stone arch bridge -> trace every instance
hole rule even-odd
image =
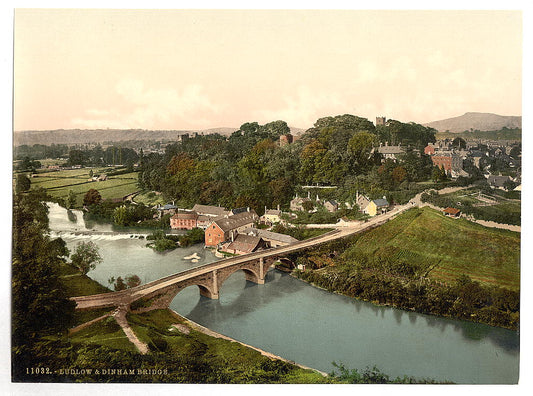
[[[277,260],[284,257],[288,254],[338,239],[376,227],[385,222],[400,211],[389,213],[375,218],[365,223],[357,223],[350,227],[342,227],[319,236],[305,240],[286,246],[266,250],[221,260],[172,275],[129,289],[121,291],[72,298],[76,303],[76,310],[85,310],[112,307],[117,307],[135,312],[143,312],[158,309],[168,308],[170,303],[179,292],[187,287],[194,285],[198,286],[201,295],[214,299],[218,299],[220,289],[225,280],[235,272],[241,270],[245,273],[246,280],[259,284],[264,284],[267,271]]]

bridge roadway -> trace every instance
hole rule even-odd
[[[217,284],[216,273],[221,270],[244,269],[245,264],[256,261],[262,266],[265,259],[274,260],[288,254],[320,244],[328,242],[361,232],[379,226],[398,214],[414,205],[408,203],[389,212],[375,217],[365,222],[346,223],[334,230],[319,236],[288,245],[221,260],[191,269],[156,280],[136,287],[121,291],[71,298],[77,303],[76,310],[82,310],[109,307],[125,307],[142,298],[156,295],[163,290],[167,290],[178,287],[176,292],[166,299],[167,306],[180,289],[180,285],[184,285],[192,279],[201,279],[214,274],[215,279],[209,281]],[[264,283],[264,274],[260,268],[260,279],[252,280],[258,283]],[[212,298],[218,298],[218,286],[216,286]],[[234,271],[230,271],[228,277]]]

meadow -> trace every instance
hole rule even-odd
[[[394,260],[403,259],[421,269],[421,275],[444,282],[453,282],[461,275],[467,275],[472,279],[482,283],[504,287],[518,291],[520,284],[520,234],[511,231],[489,228],[461,219],[446,218],[438,211],[426,207],[419,209],[413,209],[381,226],[357,237],[352,245],[345,251],[346,257],[355,254],[384,257]]]
[[[137,173],[133,172],[108,177],[106,181],[89,181],[90,177],[89,173],[92,169],[94,175],[110,172],[116,170],[112,168],[84,168],[80,169],[64,170],[54,172],[40,173],[30,179],[32,188],[42,187],[52,196],[56,198],[66,199],[71,190],[77,195],[77,201],[76,206],[81,206],[83,201],[83,197],[89,189],[95,189],[99,191],[103,199],[117,199],[138,191],[137,182]]]

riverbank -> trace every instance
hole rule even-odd
[[[292,275],[326,290],[373,303],[421,313],[481,323],[517,331],[519,323],[519,257],[520,235],[512,232],[485,228],[462,219],[450,219],[428,208],[416,208],[377,228],[339,242],[317,247],[293,257],[293,261],[305,267],[305,271],[295,271]]]
[[[254,350],[271,359],[275,359],[283,361],[287,363],[295,365],[305,370],[311,370],[316,372],[320,374],[325,377],[329,375],[323,372],[316,369],[305,366],[293,361],[290,361],[286,359],[269,352],[263,350],[259,348],[249,345],[222,334],[218,333],[199,324],[187,318],[180,315],[177,312],[170,309],[171,312],[189,323],[194,329],[207,335],[212,337],[226,340],[237,343],[246,347]]]

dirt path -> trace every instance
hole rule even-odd
[[[127,321],[126,316],[127,309],[124,307],[119,307],[112,314],[118,324],[120,325],[130,342],[134,344],[141,354],[145,354],[149,353],[148,345],[139,340],[139,339],[135,334]]]

